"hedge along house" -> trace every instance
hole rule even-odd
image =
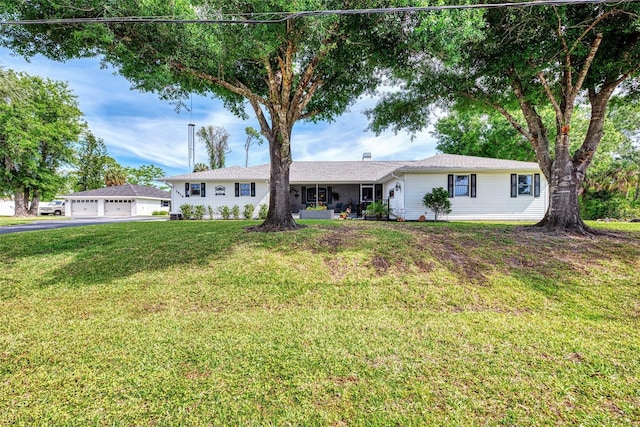
[[[290,202],[294,213],[320,203],[339,213],[350,208],[357,216],[373,201],[387,202],[392,210],[391,217],[417,221],[423,214],[426,219],[433,219],[433,214],[421,204],[424,195],[438,187],[447,188],[452,205],[452,211],[446,218],[450,220],[542,220],[548,206],[548,187],[545,179],[536,163],[444,154],[440,154],[420,161],[371,161],[366,154],[361,161],[317,161],[293,162],[290,171]],[[163,178],[171,187],[172,212],[178,213],[181,204],[211,206],[215,213],[218,207],[238,205],[241,209],[247,204],[254,204],[256,217],[260,204],[268,205],[269,189],[269,164],[245,168],[236,166]]]
[[[168,192],[152,187],[130,184],[121,185],[73,193],[62,196],[65,200],[65,215],[73,217],[117,217],[148,216],[158,211],[170,211],[171,194]]]

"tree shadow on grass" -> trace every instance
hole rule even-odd
[[[28,257],[42,263],[42,270],[47,272],[42,278],[33,280],[41,287],[63,284],[73,286],[81,286],[107,283],[143,272],[161,271],[176,266],[191,265],[195,267],[208,264],[209,260],[227,254],[245,235],[241,225],[233,222],[175,222],[110,224],[54,230],[27,234],[5,236],[0,243],[0,250],[3,254],[3,263],[9,268]],[[47,264],[53,258],[51,270]]]

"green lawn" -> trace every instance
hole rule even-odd
[[[382,223],[358,221],[304,222],[310,226],[297,232],[262,234],[244,232],[248,221],[172,221],[168,222],[122,223],[0,236],[0,426],[9,425],[382,425],[543,425],[624,426],[640,424],[640,224],[595,224],[618,231],[595,239],[549,236],[515,224],[429,223]]]
[[[37,221],[56,220],[66,220],[71,218],[66,216],[46,215],[38,215],[40,216],[32,217],[20,218],[13,216],[0,216],[0,226],[16,225],[30,223]]]

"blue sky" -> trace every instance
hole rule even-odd
[[[250,126],[260,129],[255,118],[243,121],[224,109],[223,103],[216,99],[194,96],[192,112],[181,110],[178,114],[169,102],[160,100],[156,94],[131,90],[131,84],[112,69],[101,69],[99,59],[82,59],[58,63],[39,56],[28,61],[0,47],[0,66],[56,80],[66,81],[73,94],[77,96],[79,105],[93,134],[104,141],[110,155],[123,165],[135,167],[147,164],[159,166],[169,175],[191,172],[188,161],[187,128],[191,121],[197,128],[211,125],[224,127],[230,134],[229,143],[231,152],[227,157],[226,166],[245,165],[244,143],[246,138],[245,127]],[[293,161],[324,160],[360,160],[363,152],[371,152],[374,160],[414,160],[434,155],[436,142],[427,129],[411,141],[409,134],[388,132],[378,136],[366,130],[368,122],[362,111],[376,104],[373,98],[362,98],[334,122],[317,124],[300,122],[293,128],[292,151]],[[263,137],[264,144],[250,148],[249,165],[268,163],[269,157],[266,141]],[[196,162],[207,163],[206,149],[196,140]]]

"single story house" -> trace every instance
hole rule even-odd
[[[439,154],[422,160],[412,161],[371,161],[366,154],[361,161],[315,161],[293,162],[290,169],[290,202],[294,213],[321,202],[338,213],[349,208],[358,215],[372,201],[385,201],[392,210],[392,217],[416,221],[422,216],[433,220],[433,213],[422,205],[423,196],[439,186],[448,191],[453,211],[445,218],[451,220],[541,220],[548,208],[548,184],[537,163],[445,154]],[[183,204],[211,206],[215,210],[220,206],[243,206],[250,203],[256,207],[269,202],[269,163],[246,168],[236,166],[162,178],[171,188],[171,203],[175,212]]]
[[[155,211],[170,211],[171,193],[153,187],[130,184],[125,184],[120,186],[114,186],[78,192],[61,196],[65,201],[65,215],[73,217],[103,217],[150,216]]]

